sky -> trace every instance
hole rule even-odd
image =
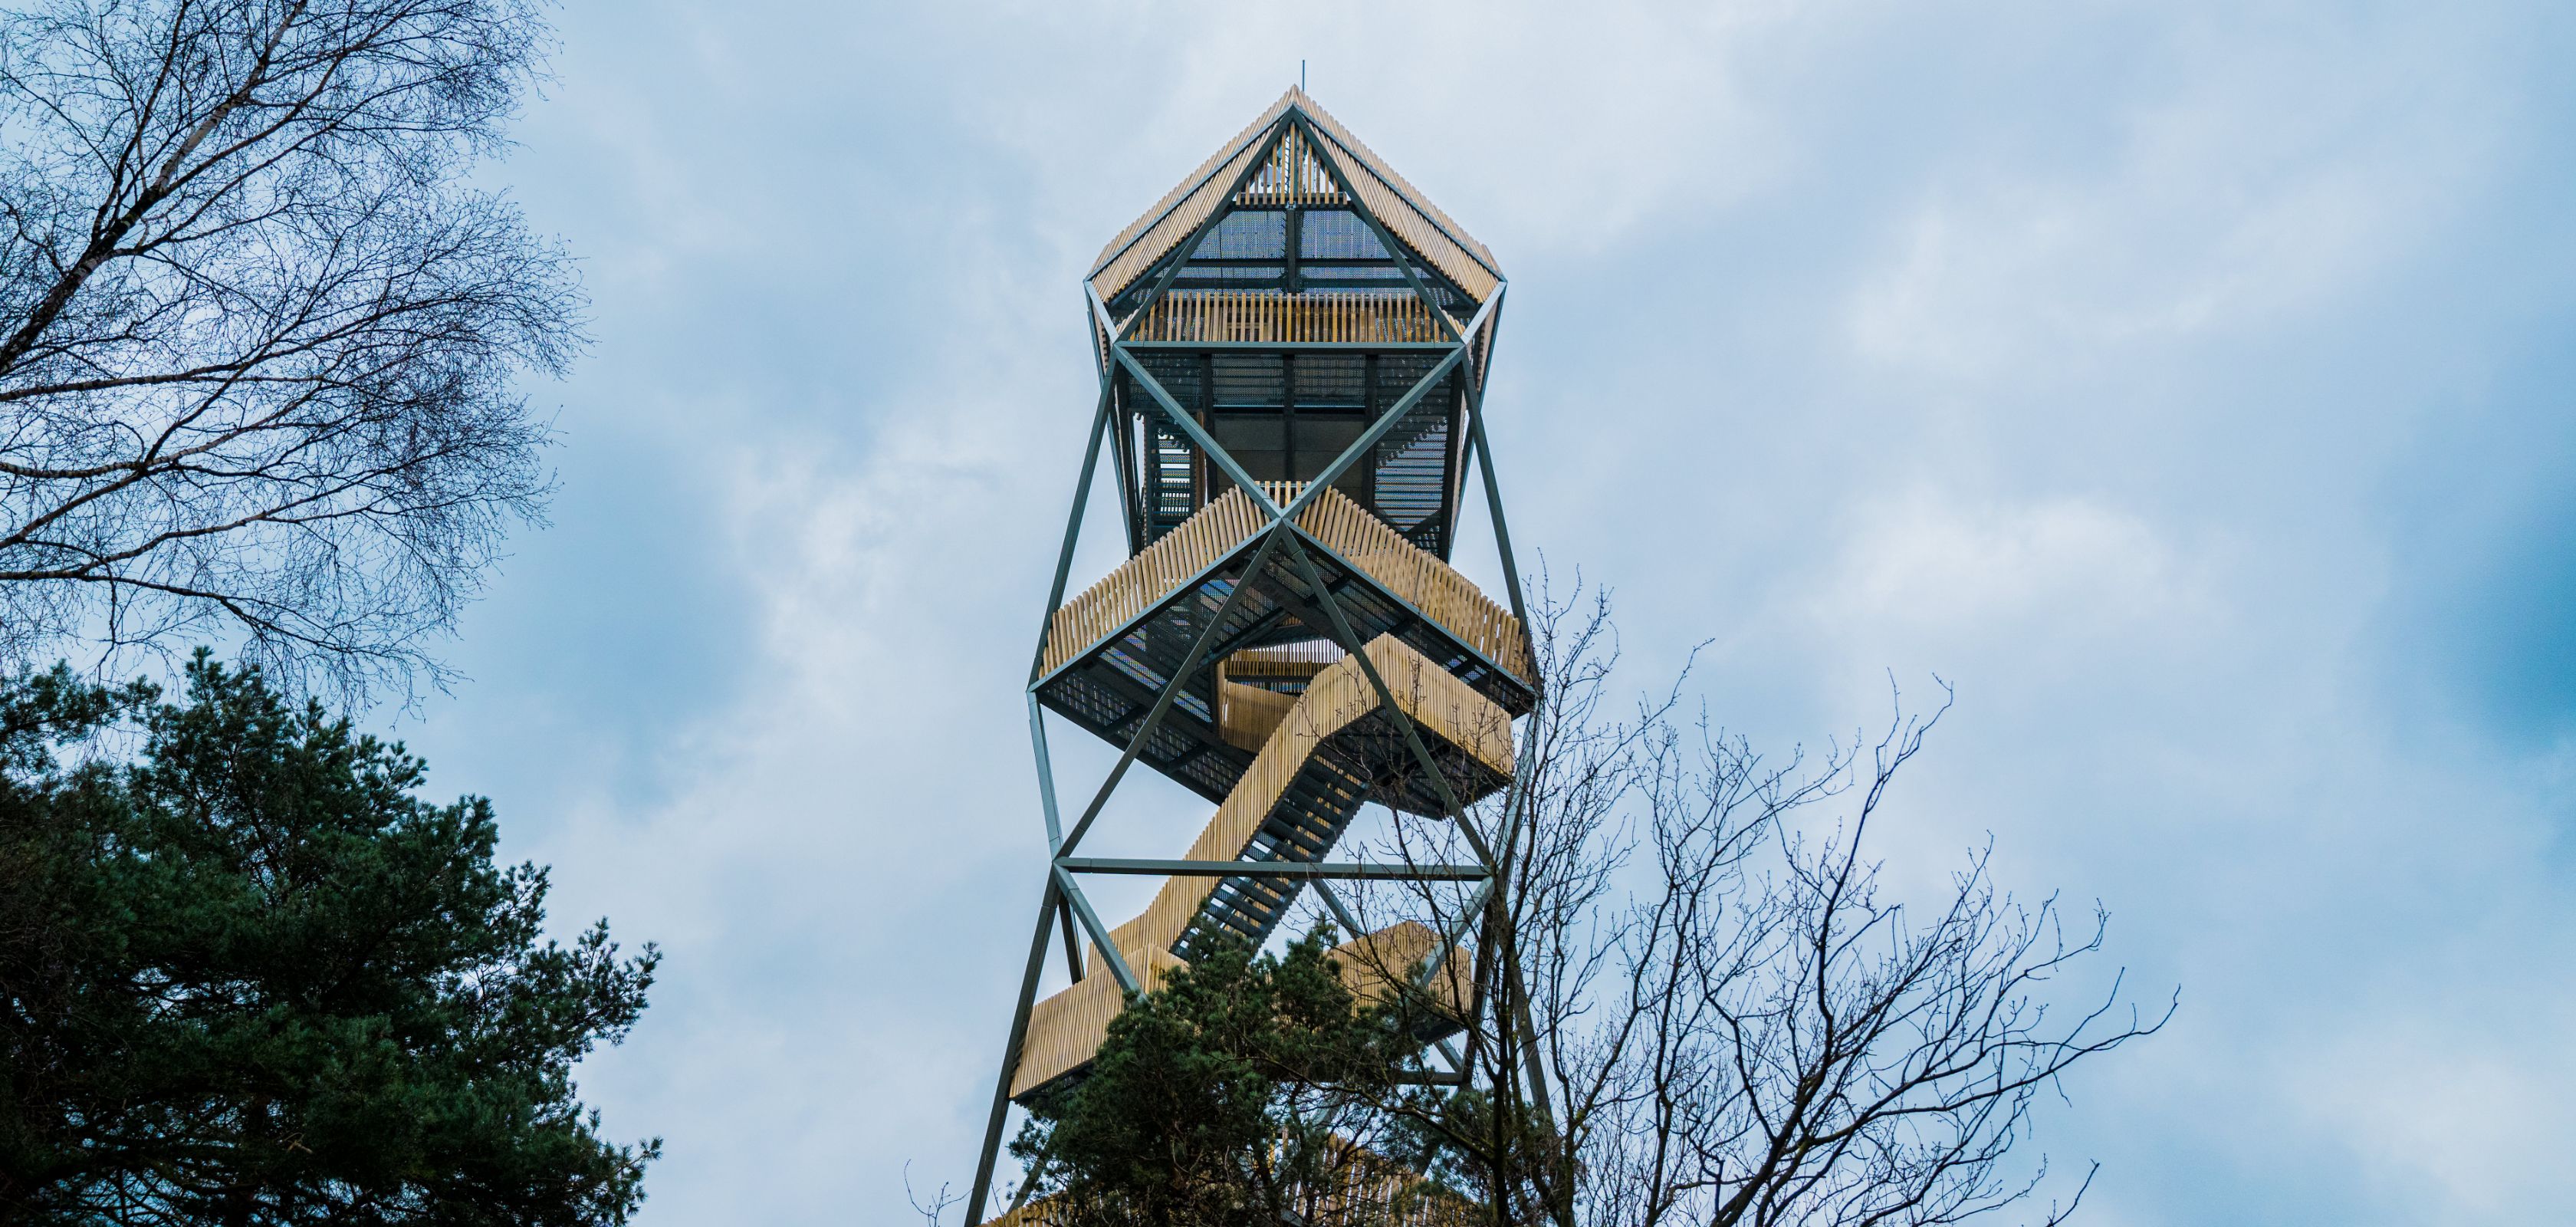
[[[970,1174],[1045,857],[1020,692],[1093,398],[1077,283],[1100,244],[1296,80],[1494,251],[1512,282],[1487,409],[1522,563],[1615,592],[1627,685],[1654,686],[1702,641],[1692,700],[1771,750],[1848,735],[1946,678],[1958,701],[1894,799],[1882,846],[1896,879],[1935,881],[1991,836],[2002,884],[2110,909],[2109,961],[2183,1008],[2166,1032],[2077,1073],[2034,1144],[2058,1163],[2101,1162],[2083,1222],[2512,1224],[2557,1220],[2576,1199],[2576,851],[2576,71],[2576,10],[2546,4],[2193,3],[1559,5],[820,5],[573,2],[563,9],[555,78],[488,175],[582,259],[597,342],[569,378],[528,388],[561,432],[552,527],[524,533],[448,655],[470,679],[396,728],[431,763],[433,791],[493,796],[509,854],[553,865],[555,920],[665,949],[654,1005],[628,1043],[586,1062],[579,1081],[614,1137],[663,1136],[644,1224],[901,1222],[906,1194]],[[1098,853],[1153,856],[1204,820],[1204,804],[1150,779],[1123,791]],[[1112,755],[1059,725],[1058,770],[1080,789]],[[1081,585],[1118,561],[1103,516],[1074,564]],[[1491,585],[1490,544],[1468,539],[1465,570]]]

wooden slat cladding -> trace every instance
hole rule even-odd
[[[1397,238],[1433,265],[1476,302],[1483,303],[1501,281],[1498,276],[1406,198],[1345,147],[1329,138],[1323,150],[1340,168],[1366,210],[1388,228]]]
[[[1123,1010],[1123,992],[1112,975],[1094,974],[1033,1005],[1011,1094],[1016,1097],[1089,1062],[1105,1038],[1109,1022]],[[1172,971],[1187,965],[1165,950],[1121,950],[1148,993],[1160,989]]]
[[[1415,294],[1377,291],[1309,291],[1293,295],[1262,291],[1191,290],[1169,292],[1147,309],[1132,338],[1144,342],[1295,343],[1434,343],[1446,340],[1434,315]]]
[[[1298,527],[1364,572],[1385,589],[1500,666],[1525,679],[1533,676],[1525,631],[1511,614],[1435,555],[1418,547],[1338,490],[1327,490],[1298,515]],[[1228,490],[1179,526],[1058,609],[1051,622],[1043,668],[1050,673],[1095,646],[1245,542],[1265,525],[1261,514],[1240,490]],[[1284,505],[1302,489],[1302,483],[1264,483],[1263,489],[1273,501]]]
[[[1299,515],[1298,526],[1466,644],[1524,680],[1535,677],[1524,628],[1506,607],[1499,605],[1439,557],[1419,547],[1338,490],[1328,490]]]
[[[1236,177],[1264,150],[1257,142],[1241,150],[1180,203],[1171,207],[1138,238],[1110,259],[1091,280],[1096,291],[1104,301],[1117,296],[1164,255],[1186,242],[1223,202]]]
[[[1332,953],[1340,979],[1361,1002],[1379,1002],[1391,999],[1401,978],[1416,973],[1440,946],[1440,935],[1422,922],[1407,920],[1337,946]],[[1471,1000],[1472,948],[1453,946],[1423,987],[1429,1005],[1453,1018],[1464,1019]]]
[[[1219,664],[1218,721],[1220,737],[1228,744],[1257,753],[1294,708],[1300,692],[1272,689],[1240,680],[1249,677],[1271,682],[1286,681],[1302,688],[1346,654],[1329,640],[1317,640],[1297,645],[1249,649],[1235,653]]]
[[[1124,995],[1114,977],[1101,970],[1096,950],[1090,953],[1087,977],[1034,1005],[1011,1095],[1017,1098],[1088,1064],[1106,1037],[1108,1025],[1124,1009]],[[1404,921],[1339,945],[1331,952],[1340,979],[1362,1005],[1386,1002],[1398,991],[1391,975],[1404,975],[1431,958],[1439,946],[1439,935],[1421,922]],[[1471,949],[1453,946],[1423,990],[1429,1007],[1462,1020],[1470,1000]],[[1167,951],[1153,948],[1122,948],[1121,952],[1148,992],[1160,991],[1173,972],[1189,965]]]
[[[1232,180],[1232,173],[1219,178],[1215,172],[1220,165],[1235,163],[1263,138],[1297,96],[1292,89],[1163,196],[1156,204],[1120,231],[1102,250],[1091,270],[1095,278],[1116,259],[1132,250],[1141,234],[1164,218],[1183,197],[1207,187],[1211,179],[1218,179],[1214,191],[1221,193]]]
[[[1263,745],[1253,763],[1184,856],[1193,861],[1236,861],[1253,852],[1255,839],[1319,748],[1383,705],[1356,660],[1348,656],[1320,671]],[[1502,780],[1510,778],[1513,763],[1510,718],[1502,709],[1392,636],[1380,636],[1365,649],[1399,707],[1433,745],[1459,749]],[[1023,1095],[1089,1063],[1124,1000],[1096,947],[1087,954],[1084,978],[1034,1006],[1010,1095]],[[1151,992],[1181,961],[1171,953],[1224,878],[1198,876],[1169,877],[1142,914],[1110,931],[1109,939]],[[1439,946],[1436,933],[1408,921],[1338,947],[1344,980],[1362,1001],[1380,1001],[1394,988],[1385,977],[1429,956]],[[1447,974],[1430,985],[1433,1005],[1463,1016],[1466,986],[1459,959],[1443,960]]]
[[[1274,208],[1289,207],[1322,208],[1347,206],[1348,200],[1316,159],[1307,139],[1293,129],[1278,144],[1264,166],[1253,174],[1236,197],[1237,205],[1249,208]]]
[[[1353,178],[1374,178],[1398,194],[1407,208],[1420,214],[1440,231],[1443,240],[1455,246],[1494,276],[1499,276],[1499,266],[1490,250],[1467,231],[1301,90],[1292,89],[1287,97],[1320,128],[1327,139],[1356,158],[1363,166],[1357,169],[1344,162],[1345,174],[1365,170]],[[1354,185],[1366,193],[1366,188],[1355,181]]]
[[[1285,719],[1296,703],[1297,695],[1222,679],[1219,686],[1219,734],[1225,742],[1240,749],[1258,752]]]
[[[1231,489],[1080,594],[1067,601],[1052,616],[1043,670],[1050,673],[1116,631],[1238,546],[1265,525],[1262,515],[1241,492]]]
[[[1258,155],[1267,154],[1236,199],[1245,207],[1340,207],[1350,203],[1324,171],[1324,159],[1336,166],[1359,198],[1358,203],[1477,302],[1486,301],[1501,279],[1493,254],[1303,92],[1293,87],[1250,125],[1111,241],[1096,261],[1089,281],[1104,300],[1112,299],[1194,232],[1225,200],[1226,191]],[[1313,143],[1294,130],[1274,146],[1267,139],[1293,104],[1312,120],[1322,139]]]

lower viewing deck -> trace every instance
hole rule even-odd
[[[1275,649],[1333,634],[1313,587],[1281,548],[1255,569],[1267,522],[1242,490],[1231,490],[1056,611],[1051,621],[1036,694],[1049,709],[1116,744],[1126,744],[1154,705],[1155,698],[1238,587],[1246,589],[1227,614],[1199,675],[1186,681],[1171,710],[1140,751],[1139,759],[1212,801],[1224,800],[1250,766],[1258,740],[1224,729],[1225,695],[1256,706],[1268,700],[1229,689],[1214,666],[1251,649]],[[1362,641],[1389,636],[1510,715],[1526,713],[1537,700],[1527,640],[1517,620],[1439,558],[1412,544],[1338,491],[1327,489],[1289,527],[1311,557],[1319,577]],[[1377,798],[1412,812],[1436,812],[1436,797],[1424,794]],[[1303,487],[1265,483],[1265,494],[1285,506]]]

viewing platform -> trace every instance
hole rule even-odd
[[[1331,635],[1330,621],[1316,606],[1313,588],[1290,561],[1276,552],[1254,573],[1264,519],[1243,492],[1231,491],[1058,609],[1051,619],[1036,691],[1047,708],[1123,746],[1153,706],[1155,697],[1238,585],[1249,587],[1220,630],[1212,663],[1249,650]],[[1292,523],[1353,630],[1364,639],[1387,635],[1513,716],[1527,712],[1537,699],[1527,637],[1511,614],[1440,559],[1406,540],[1336,489],[1327,489]],[[1214,801],[1227,797],[1252,756],[1223,733],[1217,677],[1212,673],[1187,685],[1138,758]],[[1423,813],[1438,809],[1437,797],[1419,793],[1387,798],[1395,807]],[[1283,506],[1304,488],[1298,483],[1262,483],[1265,494]]]

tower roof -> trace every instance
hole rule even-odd
[[[1232,194],[1240,205],[1261,202],[1357,207],[1376,219],[1404,245],[1480,304],[1502,279],[1492,253],[1304,93],[1294,86],[1105,246],[1087,278],[1102,300],[1111,300],[1192,235]]]

